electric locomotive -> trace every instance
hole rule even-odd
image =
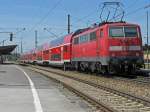
[[[109,23],[104,23],[97,25],[96,24],[93,28],[89,28],[84,30],[77,31],[80,33],[76,33],[73,37],[72,48],[72,55],[71,59],[72,63],[77,70],[80,70],[85,71],[89,70],[93,72],[96,71],[104,73],[108,72],[123,73],[134,73],[136,69],[140,68],[143,64],[143,57],[142,42],[141,33],[139,25],[126,23],[127,22],[107,22]]]

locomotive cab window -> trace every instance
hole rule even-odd
[[[124,37],[124,34],[123,27],[111,27],[109,30],[109,36],[112,37]]]
[[[129,27],[110,27],[109,32],[109,36],[114,38],[117,37],[137,37],[138,35],[137,31],[137,27],[133,27],[131,26]]]
[[[124,29],[125,33],[125,37],[137,37],[137,28],[135,27],[125,27]]]

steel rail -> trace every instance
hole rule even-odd
[[[33,65],[31,66],[37,69],[43,70],[49,72],[59,75],[73,79],[87,84],[93,86],[97,88],[99,88],[112,93],[125,97],[132,100],[136,101],[145,105],[150,106],[150,101],[144,98],[133,95],[120,91],[107,87],[94,83],[89,81],[83,80],[79,78],[77,78],[70,76],[65,75],[65,74],[53,71],[47,69],[42,67],[42,68],[39,66],[33,66]]]
[[[141,103],[146,106],[150,106],[150,101],[144,98],[133,95],[120,91],[107,87],[101,85],[88,81],[78,78],[76,78],[72,76],[65,75],[65,73],[62,73],[55,71],[50,70],[50,69],[38,66],[28,65],[36,69],[52,73],[58,75],[66,77],[80,82],[87,84],[100,89],[104,90],[117,95],[121,96],[136,102]],[[108,106],[104,107],[106,106],[103,104],[102,105],[101,107],[108,108],[106,107]],[[92,103],[96,105],[98,104],[99,106],[98,102],[96,101],[97,103]],[[86,98],[90,97],[85,95],[83,96],[86,96]],[[89,100],[91,101],[95,100],[93,99]],[[82,95],[78,95],[81,96],[82,96]],[[69,88],[71,88],[70,86]]]
[[[114,108],[109,107],[101,102],[100,102],[96,99],[93,98],[87,94],[83,93],[82,91],[78,90],[67,84],[57,79],[44,74],[44,73],[39,72],[35,70],[31,69],[32,70],[41,74],[59,83],[60,83],[66,88],[79,96],[84,99],[95,107],[96,107],[102,111],[105,112],[119,112],[113,109]],[[60,75],[60,74],[48,71],[49,70],[45,70],[35,67],[32,66],[32,68],[33,68],[44,71],[52,73],[58,75]],[[76,79],[70,78],[71,79],[75,80]],[[61,75],[61,76],[66,77],[62,75]],[[69,78],[68,76],[67,78]]]

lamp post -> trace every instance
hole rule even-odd
[[[148,28],[149,30],[148,23],[149,25],[148,21],[148,17],[149,15],[148,14],[148,10],[146,14],[147,16],[147,58],[148,70],[149,68],[149,40],[148,35],[149,37]]]
[[[8,40],[6,39],[2,41],[1,40],[0,45],[2,42],[2,46],[6,45],[5,44],[5,40],[6,41]]]
[[[21,55],[23,53],[23,49],[22,42],[22,36],[21,39],[21,47],[20,45],[21,49]]]
[[[38,36],[38,31],[36,29],[35,31],[35,47],[36,49],[38,45],[37,34]]]
[[[146,15],[146,19],[147,23],[146,21],[147,27],[147,58],[148,70],[149,68],[149,19],[148,21],[149,17],[149,13],[147,9]],[[146,9],[150,8],[150,4],[149,3],[146,7],[145,5],[145,9]]]
[[[20,37],[20,53],[23,53],[23,39],[24,38]],[[19,32],[20,33],[26,30],[26,28],[20,28],[20,30],[18,30],[15,34],[16,36]],[[18,46],[19,48],[19,45]]]

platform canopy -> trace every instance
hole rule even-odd
[[[11,52],[18,46],[16,45],[10,45],[6,46],[0,46],[0,55],[6,55],[11,54]]]

